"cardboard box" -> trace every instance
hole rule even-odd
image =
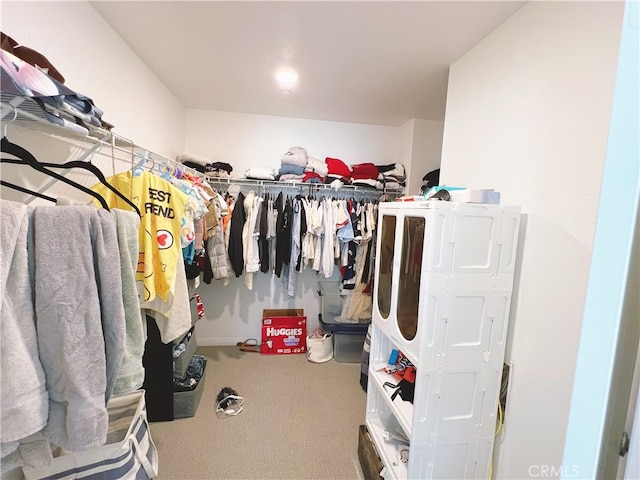
[[[264,355],[281,354],[297,354],[306,352],[306,317],[303,309],[263,309],[261,353]]]

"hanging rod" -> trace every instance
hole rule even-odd
[[[400,191],[381,190],[354,185],[344,185],[338,190],[334,189],[330,184],[312,183],[269,180],[238,178],[223,178],[208,176],[204,178],[210,185],[225,186],[239,186],[263,188],[270,188],[282,190],[293,189],[312,194],[321,192],[324,196],[328,193],[334,195],[355,194],[359,196],[379,197],[385,195],[396,197],[403,195]]]
[[[330,192],[334,195],[340,195],[348,193],[374,197],[379,197],[385,195],[396,197],[402,195],[402,191],[388,190],[379,190],[371,188],[351,185],[343,185],[340,189],[336,190],[328,184],[295,182],[239,178],[220,178],[207,175],[180,162],[157,153],[138,145],[131,140],[115,133],[101,128],[93,127],[89,130],[89,135],[83,135],[70,129],[54,124],[44,117],[40,106],[30,98],[11,95],[3,91],[0,112],[0,119],[17,111],[19,120],[22,116],[28,121],[7,122],[41,134],[54,135],[56,139],[94,142],[91,152],[109,155],[109,153],[98,152],[98,148],[105,147],[139,158],[148,158],[173,167],[178,167],[189,174],[203,178],[210,184],[231,186],[235,185],[253,187],[306,190],[310,193]],[[93,135],[100,134],[101,139]]]

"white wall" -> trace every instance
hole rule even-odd
[[[560,469],[580,332],[612,102],[623,7],[619,2],[530,2],[451,67],[450,72],[442,155],[441,182],[453,185],[494,188],[502,192],[503,203],[521,205],[524,214],[521,262],[511,321],[511,342],[507,360],[514,364],[504,435],[497,443],[493,477],[506,479],[540,477],[543,467]]]
[[[440,168],[444,122],[418,119],[413,119],[412,152],[411,162],[406,165],[408,172],[407,187],[408,185],[407,194],[414,195],[420,194],[420,189],[423,183],[422,179],[426,174],[435,169]]]
[[[65,78],[68,87],[93,99],[97,106],[104,111],[103,119],[115,125],[115,133],[132,140],[142,146],[165,156],[173,157],[180,152],[184,142],[184,108],[177,99],[124,42],[88,2],[24,2],[1,1],[1,30],[21,44],[34,49],[46,56]]]
[[[386,164],[395,162],[397,157],[398,129],[391,127],[323,121],[284,117],[223,112],[192,109],[186,109],[186,131],[185,150],[215,160],[229,163],[234,167],[233,176],[241,177],[247,168],[254,166],[261,166],[279,169],[281,157],[286,153],[289,147],[298,146],[304,147],[310,156],[323,160],[327,157],[339,158],[349,165],[366,162],[377,164]]]
[[[322,159],[328,156],[342,159],[347,164],[367,162],[383,164],[410,160],[412,135],[403,135],[404,127],[400,128],[310,120],[294,118],[186,109],[186,151],[218,161],[230,163],[234,167],[233,176],[241,176],[250,166],[262,166],[279,169],[281,156],[292,146],[303,146],[309,155]],[[262,313],[263,308],[304,308],[308,319],[308,331],[318,327],[319,299],[316,293],[318,278],[312,270],[307,269],[299,274],[296,297],[288,298],[282,280],[270,274],[255,273],[254,290],[249,292],[243,284],[243,278],[235,279],[226,287],[216,280],[210,285],[203,284],[199,289],[205,308],[205,317],[197,325],[198,343],[203,344],[232,344],[250,337],[259,338]]]

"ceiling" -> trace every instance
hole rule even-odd
[[[513,1],[339,1],[289,1],[281,2],[259,1],[168,1],[114,2],[100,1],[91,4],[153,72],[187,108],[283,116],[354,123],[399,126],[412,119],[444,120],[448,66],[457,60],[526,3]],[[292,68],[299,73],[298,86],[288,95],[281,93],[273,75],[282,67]]]

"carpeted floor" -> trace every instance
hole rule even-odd
[[[200,347],[197,352],[208,358],[204,392],[195,417],[151,424],[152,437],[159,451],[159,480],[260,479],[313,479],[342,480],[363,479],[357,454],[358,426],[365,423],[366,395],[359,384],[360,364],[331,361],[324,364],[314,364],[307,361],[304,355],[263,356],[257,353],[242,353],[235,347]],[[237,417],[218,418],[215,413],[215,399],[221,388],[229,385],[245,398],[244,409]]]

